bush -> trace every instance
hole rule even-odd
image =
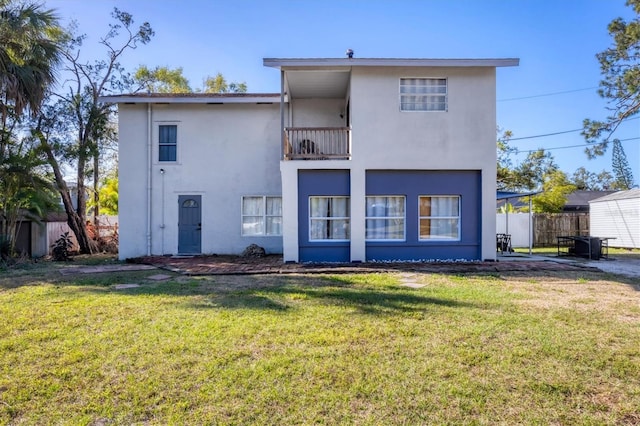
[[[52,246],[52,255],[54,261],[66,261],[70,260],[69,255],[69,251],[72,247],[73,243],[69,235],[69,232],[64,232],[55,242]]]
[[[11,243],[9,239],[4,235],[0,235],[0,259],[3,260],[7,260],[12,257],[11,256]]]

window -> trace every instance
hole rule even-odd
[[[278,236],[282,235],[282,197],[257,196],[248,196],[242,198],[242,236]]]
[[[405,196],[366,196],[366,240],[405,240]]]
[[[460,240],[460,196],[419,196],[419,240],[432,240],[436,239],[443,240]]]
[[[191,199],[187,199],[182,203],[182,207],[185,208],[196,208],[198,207],[198,203],[195,200]]]
[[[401,111],[447,111],[447,79],[441,78],[400,78],[400,107]]]
[[[335,240],[349,240],[350,236],[350,220],[349,197],[309,197],[310,207],[310,225],[309,229],[310,235],[310,241]]]
[[[159,161],[177,161],[177,125],[159,125]]]

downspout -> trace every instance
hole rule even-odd
[[[160,224],[161,232],[161,255],[165,256],[165,196],[165,169],[161,168],[160,170],[161,178],[161,226]]]
[[[529,253],[530,257],[532,255],[533,237],[533,222],[532,217],[533,219],[532,204],[532,197],[533,196],[529,195]]]
[[[147,256],[151,256],[152,240],[152,228],[151,224],[152,214],[151,215],[152,207],[152,131],[152,110],[151,103],[148,103],[147,112],[147,158],[148,162],[147,169],[147,229],[146,233],[147,245]]]
[[[285,86],[284,77],[284,72],[285,71],[281,70],[280,99],[280,118],[281,140],[280,149],[281,151],[280,160],[284,160],[284,150],[285,136],[284,131],[285,133],[284,124],[284,90]]]

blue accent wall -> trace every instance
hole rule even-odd
[[[298,213],[299,235],[299,261],[304,262],[350,262],[350,243],[345,241],[337,242],[309,242],[309,196],[350,196],[350,174],[348,170],[299,170],[298,177]]]
[[[480,171],[425,171],[419,170],[411,171],[369,170],[366,174],[366,195],[402,195],[406,197],[406,241],[388,242],[366,241],[366,260],[405,260],[456,259],[477,260],[481,259],[481,178]],[[461,220],[460,241],[419,241],[419,219],[418,198],[422,195],[460,195]]]

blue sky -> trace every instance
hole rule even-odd
[[[44,0],[47,7],[56,9],[64,22],[74,19],[88,38],[82,53],[86,60],[105,56],[97,41],[107,32],[114,6],[132,14],[137,23],[149,21],[156,34],[151,43],[127,54],[122,63],[133,71],[138,65],[181,67],[193,87],[199,87],[206,76],[222,72],[229,81],[246,82],[250,92],[279,92],[279,72],[262,66],[262,57],[343,57],[347,48],[353,48],[356,57],[453,58],[520,58],[520,66],[497,69],[497,125],[512,130],[515,138],[528,138],[511,142],[522,152],[515,160],[524,158],[526,151],[541,148],[549,149],[562,169],[570,175],[581,165],[594,172],[611,169],[611,149],[604,157],[588,161],[583,147],[562,148],[586,143],[577,131],[544,137],[527,137],[580,129],[584,118],[603,119],[607,113],[607,103],[596,94],[601,72],[595,54],[612,44],[606,27],[616,17],[633,18],[632,10],[621,0],[423,0],[419,1],[343,0],[293,1],[288,0]],[[640,184],[640,118],[622,124],[616,135],[622,142],[636,182]]]

